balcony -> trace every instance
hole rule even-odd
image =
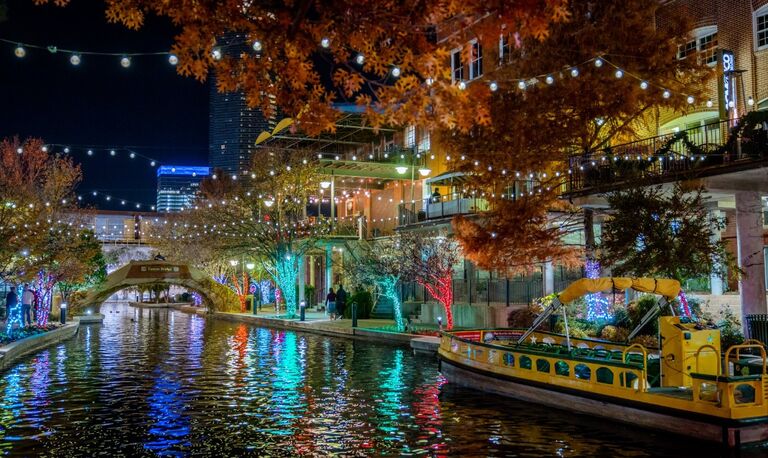
[[[427,199],[423,199],[413,202],[400,204],[398,208],[398,226],[403,226],[414,225],[453,217],[459,215],[468,215],[489,210],[489,202],[485,198],[476,196],[468,193],[452,193],[452,194],[436,196]]]
[[[732,128],[733,121],[723,121],[669,134],[657,136],[603,149],[586,155],[574,155],[569,158],[570,173],[564,193],[565,197],[577,197],[608,192],[641,183],[648,185],[658,184],[687,179],[710,177],[764,167],[768,161],[768,124],[762,119],[768,119],[765,113],[752,112]]]

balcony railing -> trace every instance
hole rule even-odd
[[[768,159],[768,126],[762,118],[768,119],[765,113],[754,112],[743,118],[737,126],[731,128],[732,121],[717,122],[678,132],[657,136],[611,147],[589,154],[571,156],[569,160],[570,173],[565,194],[580,195],[609,191],[625,185],[640,183],[660,183],[680,179],[686,175],[707,176],[748,168]]]
[[[414,202],[400,204],[398,208],[398,225],[401,226],[420,223],[425,221],[446,218],[458,215],[471,214],[489,210],[489,202],[485,198],[463,193],[452,193],[454,194],[436,196],[426,199],[418,200]]]

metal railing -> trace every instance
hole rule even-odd
[[[740,120],[740,124],[730,127],[734,123],[730,120],[716,122],[677,132],[661,135],[607,148],[587,154],[574,155],[569,158],[570,173],[565,194],[585,194],[608,191],[632,183],[658,183],[675,180],[687,174],[715,175],[733,167],[743,168],[751,162],[759,162],[768,159],[768,125],[754,112]]]
[[[471,214],[489,210],[489,201],[483,197],[468,193],[453,193],[446,195],[436,195],[430,198],[426,199],[417,200],[413,202],[400,204],[398,208],[398,225],[401,226],[413,224],[435,219],[440,219],[460,215]]]

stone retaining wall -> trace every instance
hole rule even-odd
[[[53,345],[70,338],[76,334],[79,328],[79,322],[75,321],[67,324],[54,330],[15,341],[0,347],[0,370],[4,370],[10,367],[20,358],[24,356],[48,346]]]

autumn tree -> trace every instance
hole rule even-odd
[[[181,1],[161,2],[146,0],[111,0],[106,2],[107,20],[135,29],[142,27],[148,14],[167,17],[180,29],[171,50],[178,59],[177,72],[204,81],[213,69],[219,91],[243,90],[250,107],[259,107],[268,118],[275,115],[278,109],[297,120],[302,131],[311,133],[332,130],[339,115],[332,107],[333,102],[343,100],[352,101],[364,108],[370,123],[438,125],[467,130],[477,123],[489,124],[489,89],[483,85],[474,85],[463,91],[451,82],[449,52],[472,38],[478,39],[489,49],[497,45],[501,30],[526,38],[539,39],[547,35],[550,24],[567,20],[567,0],[463,1],[382,2],[378,0],[333,0],[286,2],[215,2],[190,4]],[[67,5],[69,0],[53,0],[56,5]],[[34,0],[39,4],[46,4],[52,0]]]
[[[615,275],[645,276],[671,278],[682,282],[687,279],[708,276],[714,272],[724,276],[726,270],[738,271],[734,257],[727,251],[725,242],[715,237],[725,226],[725,219],[714,216],[706,206],[705,188],[699,186],[677,183],[668,190],[661,186],[632,188],[611,193],[606,196],[610,207],[607,219],[603,224],[599,254],[599,258],[603,265],[612,268]]]
[[[689,28],[682,18],[668,16],[670,26],[656,29],[656,16],[661,4],[654,0],[575,0],[569,3],[571,21],[553,24],[544,40],[510,37],[512,43],[508,56],[513,65],[503,65],[485,76],[499,85],[489,104],[490,125],[475,125],[469,132],[442,131],[440,137],[455,158],[456,166],[470,177],[467,186],[486,196],[491,208],[479,221],[459,221],[456,234],[470,258],[494,258],[486,264],[503,269],[508,265],[531,265],[564,256],[568,259],[573,255],[563,244],[559,224],[548,224],[545,209],[558,213],[564,204],[556,201],[568,177],[568,158],[574,154],[586,157],[616,141],[632,138],[646,127],[658,109],[685,112],[698,104],[702,103],[703,82],[714,72],[694,57],[677,60],[678,45],[684,43]],[[533,197],[533,203],[522,202]]]

